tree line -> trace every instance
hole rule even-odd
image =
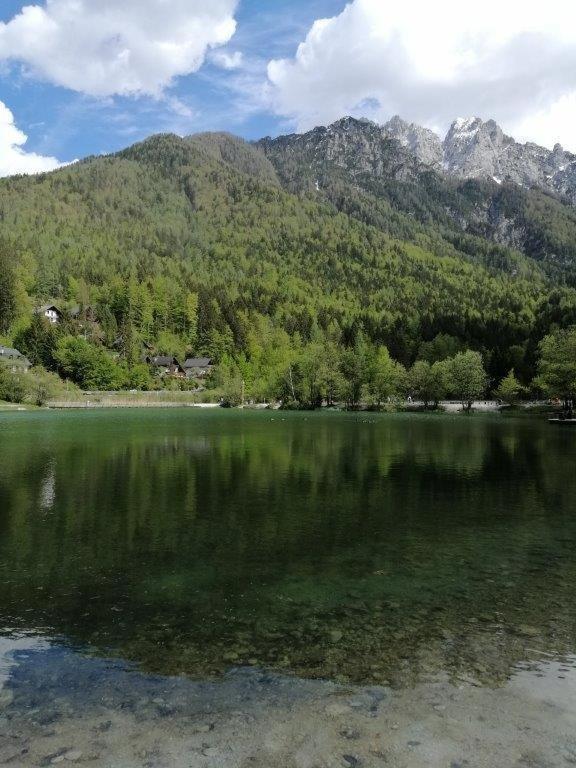
[[[555,331],[540,342],[537,375],[529,386],[523,385],[512,370],[499,381],[491,381],[481,354],[471,349],[459,349],[460,343],[453,337],[440,335],[422,349],[421,355],[409,368],[393,358],[387,347],[373,344],[361,335],[350,347],[321,338],[295,347],[289,334],[269,327],[264,346],[255,340],[253,355],[224,352],[211,377],[204,384],[229,405],[239,405],[245,401],[279,401],[286,407],[311,409],[342,404],[351,410],[362,406],[374,409],[392,408],[405,399],[421,404],[424,409],[435,408],[446,398],[459,400],[465,410],[471,410],[474,401],[491,395],[511,406],[527,395],[544,396],[561,400],[565,410],[572,410],[576,396],[576,327]],[[199,383],[154,376],[146,363],[139,360],[130,361],[120,351],[113,355],[102,346],[80,335],[72,335],[70,327],[52,325],[36,314],[30,325],[15,336],[18,347],[35,365],[41,381],[36,377],[32,395],[26,381],[27,374],[10,373],[6,366],[0,366],[0,399],[18,402],[28,398],[40,404],[45,399],[57,375],[84,389],[93,390],[149,389],[166,387],[195,388]],[[454,351],[451,356],[444,356],[448,350]]]
[[[541,344],[537,375],[529,386],[522,385],[513,369],[499,381],[491,381],[480,353],[469,349],[459,351],[449,358],[417,359],[410,368],[393,359],[386,347],[373,345],[361,338],[353,347],[343,348],[333,343],[313,343],[296,350],[285,350],[278,358],[274,372],[261,380],[253,364],[247,359],[225,358],[215,371],[213,385],[220,388],[229,404],[238,405],[246,399],[281,401],[285,407],[312,409],[341,404],[352,410],[362,406],[377,410],[396,407],[399,403],[408,400],[427,409],[437,408],[442,400],[451,399],[461,402],[464,410],[471,411],[474,401],[491,396],[510,406],[529,396],[561,399],[565,409],[572,409],[576,395],[576,327],[547,335]],[[438,337],[431,347],[439,351],[455,344],[455,339]]]

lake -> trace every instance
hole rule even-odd
[[[576,646],[576,435],[538,420],[480,416],[442,416],[175,410],[10,413],[0,415],[0,681],[2,649],[21,649],[23,665],[42,647],[80,664],[127,664],[138,673],[216,683],[234,669],[251,669],[344,685],[380,686],[399,691],[438,680],[497,689],[517,674],[543,675],[538,665],[543,659],[559,664],[556,679],[570,677]],[[19,682],[22,696],[31,685],[29,677]]]

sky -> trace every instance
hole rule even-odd
[[[185,0],[0,0],[0,176],[46,171],[84,156],[113,152],[160,131],[183,135],[208,130],[226,130],[249,139],[311,129],[350,114],[383,122],[396,114],[444,134],[454,118],[475,116],[497,120],[505,131],[521,141],[533,141],[551,148],[558,142],[576,153],[576,0],[547,0],[546,4],[529,0],[485,0],[478,6],[458,0],[403,0]]]

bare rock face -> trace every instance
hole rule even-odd
[[[422,164],[409,146],[404,146],[387,132],[385,128],[369,120],[346,117],[326,127],[318,127],[304,134],[295,134],[272,139],[266,138],[256,144],[266,154],[273,154],[276,159],[280,157],[288,163],[293,158],[305,163],[310,172],[320,175],[327,165],[345,170],[352,177],[367,175],[379,178],[385,177],[405,181],[415,178],[422,169]]]
[[[529,189],[535,187],[559,196],[576,206],[576,156],[557,144],[552,151],[533,143],[520,144],[506,134],[494,120],[484,121],[478,117],[455,120],[443,141],[432,131],[396,116],[383,126],[368,120],[346,117],[326,127],[318,127],[308,133],[261,140],[257,145],[265,154],[280,155],[289,162],[290,158],[304,160],[311,174],[320,174],[327,164],[341,168],[353,177],[364,175],[401,181],[418,181],[420,172],[431,170],[461,179],[489,179],[497,183],[512,182]]]
[[[444,158],[442,142],[438,136],[432,130],[405,121],[400,116],[395,116],[383,126],[385,133],[396,140],[403,147],[407,149],[418,158],[421,162],[438,170],[443,169]]]
[[[504,135],[502,131],[494,121],[483,122],[478,118],[468,118],[454,121],[443,143],[444,159],[444,168],[448,173],[466,178],[488,176],[500,179],[501,171],[499,159],[502,152],[507,151],[513,141]]]
[[[500,183],[506,179],[525,187],[537,187],[566,197],[576,205],[576,155],[566,152],[558,143],[552,151],[533,143],[520,144],[505,134],[493,120],[483,121],[479,117],[455,120],[443,142],[444,168],[447,173],[463,178],[491,178]]]
[[[560,147],[560,151],[557,153],[555,148],[554,154],[557,155],[557,164],[555,169],[552,173],[551,182],[555,190],[570,200],[576,206],[576,156],[570,153],[566,152]]]

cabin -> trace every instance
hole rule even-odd
[[[183,365],[183,368],[188,379],[200,379],[205,378],[210,375],[213,369],[212,359],[204,357],[202,358],[190,358],[185,361]]]
[[[54,305],[48,304],[37,308],[35,311],[37,314],[43,317],[50,323],[54,325],[59,323],[63,320],[63,315],[61,311]]]
[[[15,349],[3,346],[0,346],[0,365],[10,370],[15,373],[27,373],[32,366],[31,362],[21,353]]]
[[[146,356],[145,361],[150,367],[154,369],[155,374],[159,376],[168,376],[176,378],[185,378],[186,374],[183,368],[175,357],[169,356]]]

